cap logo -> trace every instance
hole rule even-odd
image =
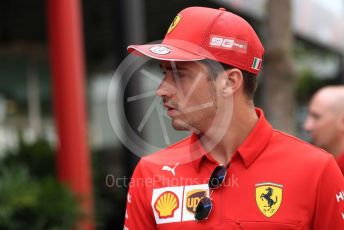
[[[243,53],[246,53],[247,51],[247,42],[245,41],[240,40],[232,38],[228,38],[214,35],[212,35],[210,39],[210,47],[220,48],[223,49],[227,49]]]
[[[168,29],[167,34],[171,32],[177,25],[180,21],[181,19],[181,15],[178,14],[174,19]]]
[[[162,46],[154,46],[149,49],[152,53],[153,53],[161,55],[165,55],[170,53],[171,51],[168,47]]]
[[[253,61],[252,68],[256,70],[260,70],[261,69],[262,59],[257,58],[255,57]]]

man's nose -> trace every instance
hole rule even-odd
[[[313,123],[311,118],[308,116],[305,121],[303,125],[303,129],[306,131],[311,131],[313,126],[312,122]]]
[[[173,84],[169,81],[168,77],[165,76],[161,83],[157,89],[156,91],[156,95],[162,97],[172,97],[176,92],[176,90]]]

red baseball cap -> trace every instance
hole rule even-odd
[[[128,51],[135,54],[144,55],[158,60],[177,61],[195,61],[207,59],[211,59],[249,72],[257,75],[261,67],[264,52],[264,48],[255,32],[248,22],[239,16],[227,11],[223,8],[217,9],[202,7],[190,7],[181,11],[175,18],[171,24],[161,44],[132,45],[128,47]]]

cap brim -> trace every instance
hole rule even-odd
[[[205,57],[193,54],[181,49],[177,48],[176,47],[164,44],[151,44],[149,45],[134,45],[128,46],[128,52],[133,54],[136,55],[144,55],[151,58],[160,60],[165,61],[196,61],[203,60],[206,58]]]

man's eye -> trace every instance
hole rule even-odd
[[[185,72],[180,71],[178,71],[174,73],[177,75],[175,76],[180,77],[185,77],[186,76]]]

